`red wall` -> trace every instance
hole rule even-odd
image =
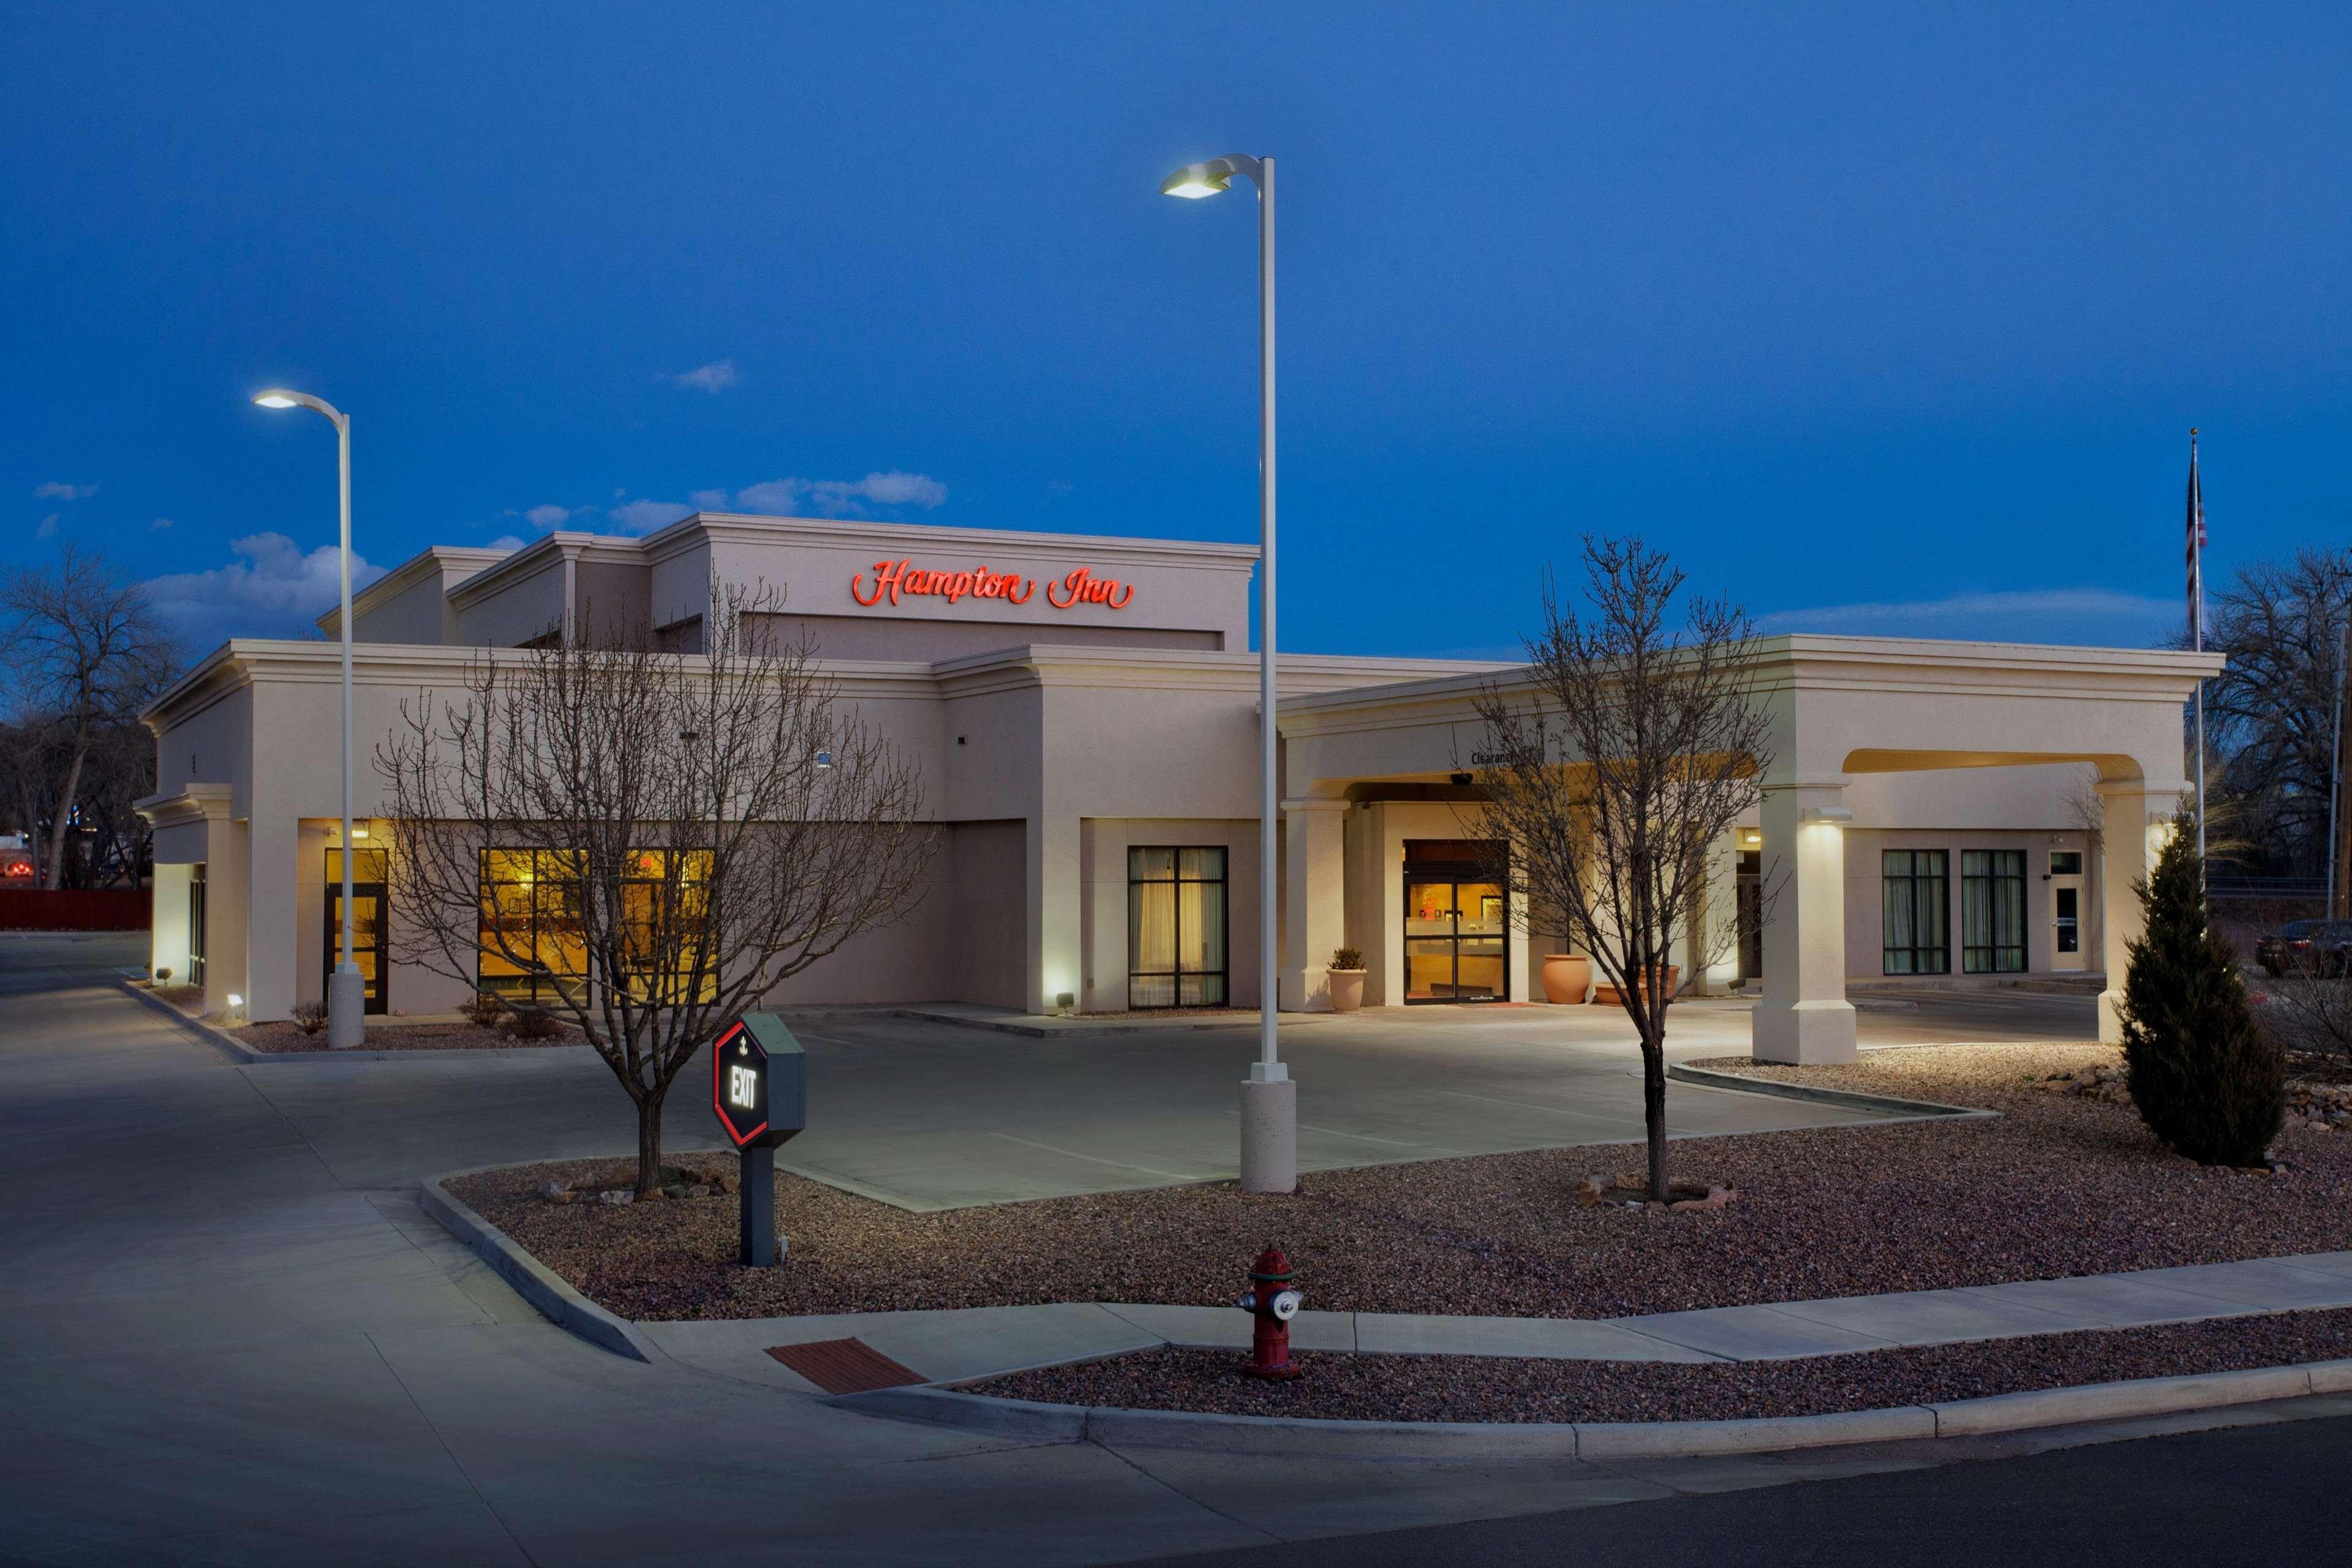
[[[146,889],[47,890],[26,889],[0,889],[0,931],[126,931],[150,928],[152,893]]]

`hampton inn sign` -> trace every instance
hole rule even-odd
[[[846,706],[918,766],[940,849],[919,905],[781,985],[763,1004],[970,1002],[1025,1011],[1249,1006],[1273,984],[1285,1008],[1325,1009],[1334,950],[1361,951],[1367,1005],[1529,1001],[1549,936],[1527,931],[1499,847],[1467,839],[1483,692],[1527,689],[1517,665],[1296,654],[1280,661],[1279,973],[1258,970],[1257,671],[1248,632],[1255,549],[1239,544],[699,513],[641,540],[558,531],[515,551],[436,546],[355,597],[355,718],[362,747],[392,731],[420,688],[459,689],[485,649],[523,647],[569,626],[616,626],[685,657],[698,652],[714,583],[782,588],[777,630],[811,640]],[[1999,984],[2038,974],[2119,969],[2141,918],[2134,894],[2181,789],[2181,705],[2219,655],[1861,637],[1773,636],[1759,651],[1776,737],[1761,810],[1724,837],[1706,898],[1712,910],[1760,910],[1732,949],[1673,953],[1687,979],[1710,993],[1759,978],[1755,1046],[1775,1059],[1850,1058],[1856,1043],[1847,976]],[[238,994],[254,1021],[280,1020],[323,990],[341,848],[333,733],[338,697],[334,641],[236,641],[210,653],[142,715],[158,740],[158,793],[139,804],[154,828],[153,964],[202,979],[208,1010]],[[533,972],[489,963],[458,980],[384,955],[370,977],[370,1009],[415,1015],[455,1010],[478,990],[526,996],[580,983],[578,947],[551,900],[532,908]],[[363,818],[387,809],[370,769],[354,781]],[[2101,822],[2087,828],[2076,805],[2095,781]],[[400,878],[390,876],[382,915],[396,926]]]
[[[996,574],[982,563],[970,570],[945,571],[917,568],[909,559],[875,562],[870,590],[862,573],[851,578],[851,596],[861,605],[873,606],[886,596],[895,606],[902,595],[939,596],[952,604],[967,597],[1003,600],[1014,605],[1026,604],[1035,592],[1035,580],[1018,574]],[[1125,609],[1134,597],[1134,585],[1111,577],[1097,578],[1087,566],[1077,566],[1046,588],[1046,602],[1055,609],[1066,609],[1080,604],[1102,605],[1115,610]]]

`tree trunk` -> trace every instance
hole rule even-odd
[[[1650,1193],[1653,1201],[1666,1202],[1669,1198],[1665,1162],[1666,1149],[1663,1039],[1643,1039],[1641,1046],[1643,1061],[1643,1089]]]
[[[658,1189],[662,1162],[662,1107],[667,1087],[637,1100],[638,1121],[638,1168],[635,1192],[640,1198]]]
[[[77,738],[73,757],[56,805],[50,837],[50,861],[44,882],[48,890],[60,889],[65,868],[65,848],[71,821],[73,804],[88,748],[88,740],[86,734]]]

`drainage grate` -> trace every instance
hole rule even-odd
[[[888,1358],[855,1337],[767,1348],[766,1354],[831,1394],[842,1394],[925,1383],[919,1374]]]

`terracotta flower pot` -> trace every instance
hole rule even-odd
[[[1580,1005],[1586,1002],[1592,977],[1591,961],[1587,955],[1555,953],[1544,955],[1540,980],[1548,1001],[1559,1005]]]
[[[1361,969],[1350,970],[1330,969],[1327,971],[1329,1000],[1333,1012],[1348,1012],[1357,1010],[1361,1005],[1366,972]]]

